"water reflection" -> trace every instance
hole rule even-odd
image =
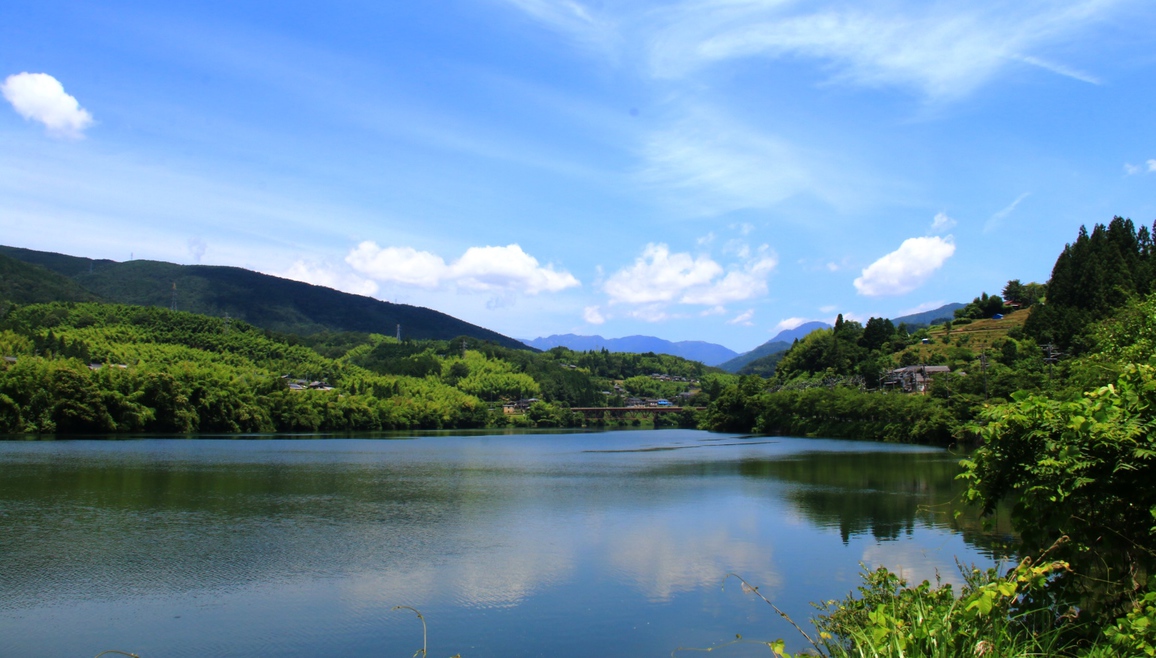
[[[413,624],[387,615],[394,604],[415,605],[437,620],[439,640],[472,656],[545,653],[578,656],[605,652],[608,637],[635,653],[668,653],[675,645],[706,646],[756,623],[763,634],[787,635],[743,598],[717,589],[726,572],[740,573],[802,620],[810,615],[809,601],[841,596],[854,587],[858,563],[889,565],[919,579],[952,570],[955,557],[978,560],[998,549],[997,538],[966,517],[952,518],[959,499],[956,458],[938,451],[829,441],[748,439],[686,431],[536,436],[428,437],[415,441],[261,441],[0,444],[0,634],[0,655],[79,655],[115,645],[155,649],[152,655],[379,655],[413,650]],[[73,630],[56,634],[23,622],[48,613]],[[191,629],[200,623],[218,630],[211,641]],[[148,620],[126,626],[117,619]]]

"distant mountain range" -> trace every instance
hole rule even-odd
[[[792,329],[784,330],[765,343],[748,352],[742,354],[719,365],[725,371],[737,373],[746,365],[756,360],[776,354],[784,352],[789,349],[795,340],[799,339],[816,330],[830,328],[828,323],[817,321],[804,323]]]
[[[512,348],[526,349],[521,342],[428,308],[388,302],[234,267],[183,265],[145,260],[121,262],[85,258],[0,245],[0,298],[19,303],[62,301],[97,301],[161,307],[175,306],[179,310],[217,316],[227,315],[269,330],[306,335],[324,331],[372,332],[393,335],[400,324],[403,338],[448,340],[462,335],[490,341]]]
[[[893,324],[897,327],[900,323],[905,323],[909,326],[922,327],[940,323],[936,321],[944,321],[953,319],[954,315],[954,311],[960,308],[964,308],[967,304],[959,303],[950,303],[936,309],[920,313],[900,317],[892,319]]]
[[[589,336],[570,334],[555,335],[522,341],[525,345],[543,350],[561,346],[576,351],[585,351],[605,349],[614,352],[644,353],[649,352],[672,355],[698,361],[709,366],[715,366],[732,373],[744,372],[745,367],[761,359],[786,352],[795,341],[818,329],[831,328],[830,324],[819,321],[805,322],[795,328],[782,331],[765,343],[748,352],[740,354],[724,346],[702,341],[687,341],[673,342],[655,337],[638,335],[608,339],[598,335]],[[952,303],[933,310],[891,319],[894,324],[906,323],[910,327],[927,326],[935,321],[952,318],[954,310],[966,306],[959,303]],[[767,362],[755,369],[761,374],[773,369],[774,363]]]
[[[744,374],[753,373],[765,376],[772,372],[777,359],[769,359],[769,357],[782,354],[790,348],[794,340],[799,339],[818,329],[829,328],[833,325],[818,321],[805,323],[793,329],[783,331],[764,344],[719,365],[721,369],[731,372]],[[893,318],[892,323],[898,327],[901,323],[913,328],[928,326],[941,320],[951,319],[956,309],[965,307],[963,303],[951,303],[930,311]]]
[[[556,347],[564,347],[577,351],[588,351],[605,349],[612,352],[645,353],[667,354],[697,361],[709,366],[715,366],[735,357],[738,353],[721,345],[700,341],[686,341],[674,342],[654,337],[637,335],[620,338],[608,339],[598,336],[584,336],[572,334],[563,334],[522,341],[528,346],[543,350],[547,350]]]

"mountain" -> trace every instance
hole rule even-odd
[[[749,364],[757,360],[788,350],[796,339],[801,339],[813,331],[832,327],[828,323],[816,321],[804,323],[795,328],[782,331],[770,340],[750,351],[737,356],[719,365],[720,368],[728,372],[739,373]],[[770,366],[773,370],[773,362]]]
[[[935,325],[937,320],[949,320],[953,319],[955,310],[966,306],[966,304],[960,303],[950,303],[933,310],[891,319],[893,324],[897,327],[901,323],[906,323],[909,327],[913,326],[917,327]]]
[[[226,315],[268,330],[306,335],[326,331],[372,332],[392,335],[400,323],[403,337],[444,340],[465,336],[491,341],[511,348],[526,349],[521,342],[430,309],[403,304],[396,304],[234,267],[177,264],[145,260],[121,262],[91,259],[11,247],[0,246],[0,255],[35,265],[46,286],[65,286],[58,295],[29,301],[80,301],[77,295],[83,293],[113,303],[166,307],[220,317]]]
[[[523,341],[527,345],[544,351],[554,347],[564,347],[576,351],[588,351],[604,349],[613,352],[646,353],[666,354],[700,362],[709,366],[714,366],[737,356],[737,352],[723,346],[702,341],[687,341],[673,342],[654,337],[637,335],[620,338],[607,339],[600,336],[585,336],[570,334],[563,334]]]
[[[827,329],[833,327],[830,324],[819,321],[810,321],[802,324],[795,328],[782,331],[770,340],[769,343],[781,342],[792,343],[794,340],[803,338],[814,331],[821,329]]]
[[[22,304],[40,303],[54,301],[98,301],[98,296],[82,288],[79,284],[68,277],[52,271],[42,266],[22,261],[0,253],[0,300]]]

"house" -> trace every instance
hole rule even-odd
[[[907,393],[925,393],[930,387],[934,376],[951,372],[949,366],[938,366],[916,365],[891,370],[885,377],[882,384],[885,389],[900,389]]]

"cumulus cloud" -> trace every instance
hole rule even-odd
[[[863,270],[861,276],[854,280],[854,285],[860,294],[873,297],[905,294],[919,287],[955,253],[955,246],[951,236],[944,237],[935,236],[906,239],[897,250],[882,257]]]
[[[378,290],[378,286],[375,282],[360,277],[347,271],[341,271],[331,265],[301,259],[294,262],[288,270],[274,274],[284,278],[326,287],[354,294],[366,296],[373,296]]]
[[[556,292],[582,284],[569,272],[556,270],[552,263],[542,267],[537,259],[523,251],[519,245],[471,247],[456,261],[448,264],[441,256],[409,247],[382,247],[371,241],[361,243],[348,254],[345,260],[356,271],[380,282],[428,288],[436,288],[448,283],[467,290],[503,293],[518,292],[533,295],[545,292]]]
[[[1156,159],[1150,159],[1146,161],[1147,169],[1148,173],[1156,172]]]
[[[672,253],[666,244],[648,244],[632,266],[618,271],[605,282],[603,289],[611,297],[611,303],[641,304],[674,301],[688,290],[709,285],[713,279],[724,271],[720,265],[705,255],[694,257],[687,253]]]
[[[450,266],[451,275],[460,286],[476,290],[519,290],[531,295],[543,292],[556,292],[580,285],[579,281],[569,273],[556,271],[551,263],[543,268],[536,259],[523,251],[519,245],[513,244],[503,247],[470,247],[457,262]]]
[[[637,317],[652,320],[670,317],[663,310],[660,314],[661,305],[671,303],[717,307],[733,301],[740,301],[767,293],[767,276],[777,267],[777,259],[770,251],[768,245],[762,245],[753,255],[748,248],[746,262],[732,265],[728,270],[707,255],[692,256],[688,253],[672,253],[666,244],[648,244],[632,266],[621,269],[609,277],[603,286],[612,304],[657,305],[647,310],[639,310]]]
[[[367,241],[361,243],[345,257],[345,261],[355,270],[379,281],[429,288],[437,287],[443,279],[448,277],[449,270],[445,262],[441,257],[429,252],[415,250],[411,247],[391,247],[381,248],[375,242]]]
[[[83,131],[93,124],[92,115],[82,108],[76,98],[66,93],[61,83],[51,75],[40,73],[29,73],[25,72],[9,76],[0,87],[0,91],[17,112],[26,119],[42,123],[51,136],[77,139],[83,137]]]
[[[951,230],[958,223],[954,219],[942,212],[935,214],[930,231],[934,234],[941,234]]]

